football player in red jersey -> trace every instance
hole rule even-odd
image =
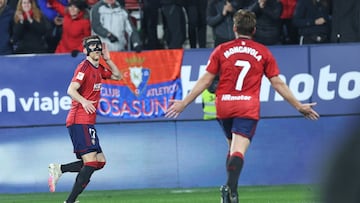
[[[182,100],[172,100],[166,114],[167,118],[175,118],[211,84],[217,74],[220,76],[216,93],[216,104],[217,118],[226,136],[229,146],[229,153],[227,157],[227,173],[228,175],[226,185],[221,187],[222,197],[222,203],[238,203],[238,198],[237,189],[238,181],[243,165],[244,156],[255,132],[256,126],[259,119],[260,105],[259,95],[262,78],[264,74],[269,80],[273,88],[306,118],[313,120],[319,119],[319,114],[311,108],[317,103],[309,103],[303,104],[296,99],[289,88],[279,77],[280,72],[275,59],[270,51],[263,45],[251,40],[256,30],[256,18],[254,13],[244,10],[238,10],[234,16],[234,23],[233,30],[237,39],[218,45],[211,54],[209,60],[205,73],[197,82],[190,93]]]
[[[79,195],[85,188],[89,182],[94,171],[104,167],[106,160],[101,148],[96,130],[94,125],[96,120],[96,110],[100,99],[101,79],[121,80],[122,76],[116,65],[111,61],[109,52],[107,48],[106,44],[102,43],[99,37],[94,35],[88,37],[83,40],[84,49],[83,52],[88,56],[77,67],[69,86],[67,92],[72,98],[72,104],[66,120],[66,126],[73,144],[74,152],[79,160],[68,164],[49,164],[49,178],[48,182],[50,191],[55,192],[55,186],[62,173],[69,172],[78,172],[73,188],[67,199],[64,203],[74,203]],[[102,56],[110,69],[106,68],[99,63]]]

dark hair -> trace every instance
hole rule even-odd
[[[99,36],[97,35],[92,35],[87,37],[86,36],[83,40],[83,44],[82,42],[84,48],[85,47],[86,47],[87,42],[90,41],[96,41],[96,40],[100,41],[101,44],[101,40]]]
[[[254,32],[256,25],[256,15],[252,12],[248,10],[240,9],[235,13],[233,17],[234,25],[236,28],[236,32],[239,34],[244,35],[251,36],[255,33]]]
[[[69,5],[69,6],[72,5],[76,6],[79,10],[84,10],[88,8],[88,6],[85,0],[70,0]]]

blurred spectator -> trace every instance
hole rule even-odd
[[[83,48],[82,42],[83,38],[89,36],[91,33],[91,29],[89,15],[87,8],[87,4],[85,0],[70,0],[68,6],[66,7],[56,0],[49,0],[50,5],[63,17],[63,21],[62,32],[61,38],[55,51],[55,53],[72,53],[76,55],[77,52],[82,52]]]
[[[360,0],[347,0],[346,3],[342,0],[332,0],[332,21],[331,42],[360,42]]]
[[[183,10],[184,3],[183,0],[160,0],[161,4],[161,9],[163,16],[164,14],[165,36],[165,40],[169,49],[176,49],[183,48],[183,45],[186,39],[186,25],[185,14]]]
[[[10,41],[11,37],[12,29],[11,31],[12,24],[12,20],[14,16],[14,12],[7,4],[7,0],[0,0],[0,23],[1,27],[0,32],[0,55],[3,55],[12,54],[12,46]]]
[[[160,42],[158,35],[157,27],[159,22],[159,12],[161,5],[159,0],[144,0],[143,14],[143,18],[141,20],[141,26],[142,36],[144,43],[144,48],[150,50],[163,48],[163,46]]]
[[[86,0],[86,2],[89,8],[90,8],[98,2],[98,0]]]
[[[281,44],[281,21],[280,16],[282,11],[282,7],[281,3],[277,0],[253,0],[252,4],[250,5],[248,9],[256,14],[256,18],[257,22],[255,35],[254,36],[254,40],[265,45],[276,45]]]
[[[294,15],[293,20],[294,25],[298,27],[299,31],[300,40],[300,44],[328,43],[329,41],[331,24],[330,20],[331,8],[330,1],[326,0],[298,0],[295,11]]]
[[[96,4],[99,0],[86,0],[87,4],[89,7],[89,8],[93,8],[91,7]],[[121,6],[122,7],[124,8],[125,6],[125,1],[127,0],[116,0]],[[143,0],[139,0],[137,1],[141,1]]]
[[[14,18],[13,35],[14,49],[14,53],[18,54],[41,53],[47,53],[47,45],[45,40],[45,36],[47,32],[49,27],[48,23],[37,6],[35,0],[19,0],[15,13]]]
[[[282,5],[282,12],[280,17],[282,26],[282,43],[285,44],[299,44],[298,29],[294,26],[292,22],[295,9],[297,0],[280,0],[280,1]]]
[[[334,148],[327,158],[327,162],[322,170],[323,180],[321,181],[320,194],[321,203],[360,203],[360,193],[358,192],[360,188],[360,147],[360,128],[357,124],[360,122],[359,117],[355,117],[354,125],[349,125],[347,129],[352,129],[351,132],[342,132],[341,138],[338,138],[338,145],[332,148]]]
[[[18,3],[18,0],[8,0],[7,3],[10,8],[15,11]]]
[[[111,51],[115,51],[134,50],[138,52],[142,51],[142,44],[139,33],[129,18],[128,12],[120,5],[118,1],[114,0],[101,0],[92,6],[91,13],[91,25],[92,29],[95,34],[99,35],[102,41],[108,44],[108,49]]]
[[[214,47],[215,47],[222,43],[235,39],[233,28],[233,15],[238,9],[247,7],[251,0],[209,0],[207,10],[207,24],[212,27],[214,36]]]
[[[99,0],[85,0],[89,8],[93,8],[91,7],[96,4]],[[122,7],[125,7],[125,0],[117,0],[117,2],[119,2]]]
[[[187,14],[188,24],[188,36],[191,49],[192,48],[197,48],[197,44],[199,48],[205,48],[206,46],[206,29],[207,27],[206,18],[207,0],[185,0],[185,9]]]
[[[48,0],[37,0],[37,4],[38,4],[41,11],[50,23],[51,25],[51,30],[47,33],[46,37],[46,41],[48,45],[48,52],[50,53],[54,53],[59,42],[61,38],[62,33],[62,29],[63,17],[54,9],[51,6],[48,2]],[[68,4],[68,0],[59,0],[59,1],[62,5],[67,6]]]
[[[125,3],[126,5],[125,1],[127,0],[118,0],[116,1],[120,3],[119,4],[123,7],[125,7]],[[142,0],[138,0],[140,1]],[[157,0],[157,1],[158,1],[159,0]]]

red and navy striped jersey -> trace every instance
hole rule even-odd
[[[77,82],[80,84],[80,88],[78,90],[79,94],[83,96],[86,100],[97,101],[93,104],[97,108],[100,98],[101,83],[102,79],[106,79],[111,78],[112,72],[100,64],[97,68],[87,60],[83,60],[77,67],[75,71],[71,82]],[[95,124],[96,118],[96,113],[91,114],[87,114],[80,103],[72,99],[72,105],[67,117],[66,122],[66,126],[74,124]]]

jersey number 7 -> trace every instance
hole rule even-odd
[[[239,91],[241,91],[243,86],[243,84],[245,77],[250,69],[251,65],[248,61],[241,60],[237,60],[235,63],[235,66],[238,67],[242,67],[242,68],[238,76],[235,89]]]

